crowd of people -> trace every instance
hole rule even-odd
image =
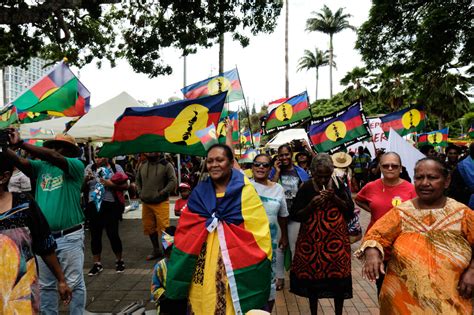
[[[93,262],[88,276],[97,276],[104,268],[101,261],[103,229],[107,235],[116,260],[115,271],[120,274],[126,268],[119,226],[125,206],[124,193],[141,200],[143,232],[151,241],[151,254],[142,259],[156,261],[151,282],[151,296],[161,314],[244,314],[252,310],[261,310],[271,313],[275,303],[276,291],[285,288],[285,271],[289,272],[289,291],[308,299],[312,315],[317,313],[319,299],[334,299],[335,314],[343,314],[344,300],[352,298],[351,247],[363,234],[358,220],[360,208],[370,214],[370,221],[355,256],[363,260],[363,276],[377,285],[381,313],[409,314],[413,313],[472,314],[471,299],[474,287],[474,266],[472,251],[474,237],[474,143],[466,150],[450,144],[443,154],[428,146],[419,149],[427,156],[417,162],[412,179],[404,168],[401,153],[377,150],[374,157],[362,146],[356,152],[314,153],[307,142],[297,147],[285,143],[274,154],[262,153],[255,156],[248,173],[237,163],[232,145],[232,126],[227,124],[227,143],[210,146],[205,159],[182,156],[181,164],[163,153],[147,153],[140,156],[109,159],[91,154],[92,160],[85,164],[79,159],[80,151],[72,136],[60,135],[38,147],[24,142],[15,129],[9,129],[9,146],[0,148],[0,246],[3,278],[0,295],[11,299],[1,305],[0,313],[33,313],[58,314],[58,295],[69,307],[70,314],[84,314],[86,291],[83,272],[85,230],[89,229]],[[178,222],[177,227],[170,227],[170,196],[178,194],[174,209]],[[32,156],[27,159],[17,153],[20,149]]]

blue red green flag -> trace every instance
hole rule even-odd
[[[181,89],[183,94],[186,99],[191,99],[200,98],[205,96],[214,95],[227,91],[228,92],[226,102],[230,103],[234,101],[243,100],[243,93],[237,68],[217,75],[187,86]]]
[[[212,124],[208,126],[208,127],[201,130],[196,131],[196,135],[201,141],[206,151],[213,145],[217,143],[218,143],[215,126],[212,122]]]
[[[233,143],[234,145],[239,143],[239,122],[238,113],[236,112],[229,112],[227,117],[229,118],[230,122],[232,125],[233,130],[232,135]],[[221,118],[220,120],[216,131],[218,136],[219,142],[221,143],[225,143],[226,131],[225,125],[221,114]]]
[[[114,127],[114,134],[111,142],[104,145],[98,154],[104,157],[149,152],[165,152],[204,156],[206,151],[195,131],[201,130],[212,124],[216,125],[219,120],[226,96],[226,92],[220,94],[192,100],[183,100],[153,107],[127,107],[124,112],[116,121]]]
[[[254,149],[249,148],[242,154],[238,162],[241,163],[252,163],[254,159],[258,153],[258,151]]]
[[[403,136],[413,132],[420,132],[424,129],[425,125],[425,114],[424,110],[420,107],[416,108],[410,107],[401,110],[381,117],[381,127],[388,138],[390,128],[394,129],[397,133]]]
[[[242,145],[245,146],[250,146],[252,144],[251,133],[248,129],[247,131],[245,131],[241,134],[241,138],[240,140]]]
[[[352,144],[367,138],[370,137],[370,133],[368,123],[363,111],[361,103],[356,103],[331,114],[313,119],[309,128],[308,135],[313,145],[317,152],[328,152],[333,153]]]
[[[26,112],[41,113],[46,113],[52,116],[81,116],[88,112],[90,105],[90,93],[74,74],[65,62],[61,62],[48,73],[36,82],[26,91],[11,103],[17,108],[18,113]]]
[[[294,127],[311,117],[307,92],[303,92],[290,98],[284,98],[271,102],[268,109],[268,114],[263,124],[263,132],[266,134]]]
[[[417,146],[420,147],[424,145],[442,146],[444,147],[448,145],[448,140],[449,128],[445,128],[440,130],[439,130],[421,134],[418,137],[418,139]]]
[[[261,133],[259,132],[257,132],[252,135],[253,139],[253,143],[256,149],[257,148],[260,146],[261,138]]]

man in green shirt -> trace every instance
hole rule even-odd
[[[57,135],[54,140],[46,141],[43,147],[38,147],[24,142],[16,129],[8,129],[10,146],[17,149],[21,148],[39,160],[30,160],[18,157],[15,152],[9,149],[2,152],[14,163],[16,167],[29,177],[36,180],[36,200],[47,220],[57,244],[56,254],[64,271],[67,283],[72,290],[72,298],[69,308],[69,314],[83,314],[85,309],[86,288],[83,275],[84,253],[84,232],[83,225],[84,217],[80,202],[80,197],[84,174],[84,165],[77,157],[80,151],[73,137],[61,134]],[[40,284],[41,311],[47,314],[58,314],[57,284],[56,279],[42,259],[38,257]]]

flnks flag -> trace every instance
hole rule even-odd
[[[241,100],[243,100],[243,93],[237,69],[231,70],[198,82],[187,86],[181,89],[183,94],[186,99],[191,99],[200,98],[205,96],[214,95],[227,91],[227,97],[226,102],[231,102]]]
[[[18,113],[25,112],[42,113],[46,113],[53,116],[83,116],[89,109],[90,92],[85,87],[71,71],[66,63],[61,62],[46,75],[33,84],[29,89],[11,103],[17,108]]]
[[[206,151],[213,145],[217,143],[218,143],[215,126],[216,125],[212,124],[209,126],[201,130],[196,131],[196,135],[201,141]]]
[[[307,91],[290,98],[283,98],[269,104],[269,113],[263,125],[263,130],[266,134],[294,127],[302,122],[311,116],[309,105]]]
[[[381,126],[386,136],[388,137],[390,128],[394,129],[397,133],[403,136],[413,132],[421,132],[425,126],[425,113],[421,108],[407,108],[387,115],[380,118],[381,120]]]
[[[363,112],[361,103],[356,103],[352,105],[332,114],[313,119],[309,129],[308,135],[316,151],[321,152],[328,152],[333,153],[343,148],[367,138],[370,137],[369,127],[367,121]]]
[[[116,121],[114,127],[114,134],[111,142],[104,145],[98,154],[104,157],[111,157],[119,155],[149,152],[160,152],[179,153],[204,156],[206,151],[195,131],[201,130],[212,124],[216,125],[219,120],[226,96],[225,92],[214,96],[210,96],[198,99],[177,101],[153,107],[127,107],[124,112]]]
[[[440,130],[422,134],[421,133],[418,137],[418,144],[417,142],[418,147],[420,147],[424,145],[443,146],[447,146],[449,129],[445,128]]]
[[[16,111],[15,107],[11,106],[8,106],[0,110],[0,129],[6,128],[13,124],[17,123],[18,120]]]
[[[236,112],[231,112],[233,113],[229,113],[228,117],[233,128],[232,137],[234,144],[238,144],[239,140],[239,122],[238,113]],[[226,127],[224,121],[221,116],[217,129],[217,134],[219,138],[219,142],[225,143],[226,131]],[[222,142],[221,140],[220,138],[222,138]]]

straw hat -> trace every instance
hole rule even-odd
[[[337,152],[332,155],[332,160],[335,167],[342,168],[348,167],[352,162],[352,157],[348,154],[344,152]]]
[[[70,152],[72,156],[76,157],[80,155],[80,149],[77,144],[75,140],[75,138],[70,135],[66,134],[57,134],[54,140],[49,140],[44,142],[43,146],[47,148],[52,148],[57,147],[59,146],[64,148]]]

